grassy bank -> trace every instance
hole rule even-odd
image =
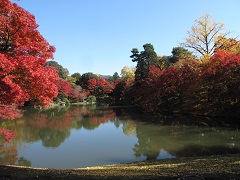
[[[70,180],[75,179],[240,179],[240,155],[228,155],[224,156],[197,157],[185,158],[181,158],[150,161],[136,162],[132,163],[111,165],[94,167],[87,168],[71,169],[48,169],[32,168],[22,167],[4,166],[0,166],[0,179],[66,179]]]

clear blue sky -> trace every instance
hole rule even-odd
[[[233,31],[235,36],[240,34],[240,0],[22,0],[18,1],[12,0],[31,13],[35,15],[39,28],[40,33],[45,37],[50,44],[56,46],[55,60],[64,67],[68,69],[71,74],[78,72],[82,74],[86,72],[91,72],[106,75],[111,75],[115,72],[121,73],[121,69],[125,66],[135,66],[136,64],[132,62],[130,58],[132,48],[138,48],[141,52],[143,44],[152,43],[158,55],[171,55],[171,51],[173,47],[177,47],[187,36],[187,32],[195,22],[193,21],[205,13],[209,13],[213,17],[216,22],[224,23],[227,30]]]

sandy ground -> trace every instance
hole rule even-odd
[[[111,165],[94,167],[87,168],[71,169],[47,169],[33,168],[10,166],[0,166],[0,179],[22,179],[26,180],[31,179],[65,179],[69,180],[76,179],[181,179],[179,180],[188,179],[230,179],[235,180],[240,179],[240,155],[236,155],[216,156],[205,157],[181,158],[138,162],[132,163]]]

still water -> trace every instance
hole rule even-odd
[[[191,123],[194,122],[203,122],[191,117],[178,117],[187,122],[192,122],[185,124],[180,124],[176,117],[163,117],[158,119],[159,124],[153,123],[153,118],[142,114],[129,107],[113,107],[81,106],[79,107],[61,108],[50,110],[38,110],[31,108],[26,109],[23,116],[19,119],[4,121],[0,121],[0,126],[16,132],[17,136],[11,143],[7,143],[0,139],[0,164],[9,165],[21,165],[34,167],[57,168],[77,168],[111,164],[124,163],[143,160],[159,159],[192,156],[205,156],[217,154],[225,154],[240,153],[240,133],[237,127],[226,125],[222,126],[216,125],[207,125],[207,123]],[[213,122],[212,120],[206,119],[205,122]]]

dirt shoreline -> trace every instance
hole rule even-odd
[[[110,165],[93,167],[86,168],[70,169],[59,169],[37,168],[33,168],[12,166],[8,166],[0,165],[0,179],[15,179],[31,179],[66,179],[70,180],[77,179],[236,179],[240,179],[240,154],[233,155],[216,156],[202,157],[195,157],[183,158],[169,159],[150,161],[144,161],[131,163]]]

